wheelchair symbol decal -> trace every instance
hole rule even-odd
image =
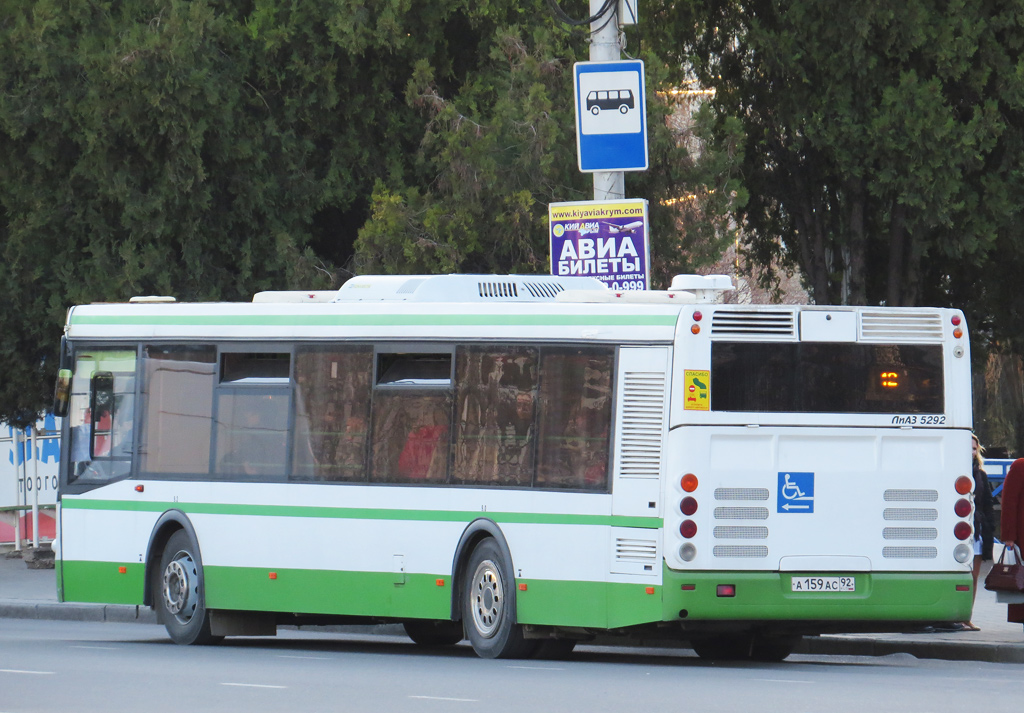
[[[814,513],[814,472],[779,472],[778,477],[778,488],[777,513]]]

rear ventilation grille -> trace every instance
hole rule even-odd
[[[728,500],[742,500],[765,501],[769,499],[769,490],[762,488],[717,488],[714,492],[714,498],[719,501]]]
[[[891,527],[883,528],[883,538],[887,540],[933,540],[937,539],[938,533],[936,528]]]
[[[711,329],[712,338],[741,340],[745,338],[762,340],[766,339],[795,340],[795,326],[794,311],[750,311],[718,310],[713,315]]]
[[[616,538],[615,547],[615,557],[617,561],[624,562],[633,562],[654,563],[657,559],[657,543],[653,540],[632,539],[624,538]]]
[[[886,502],[937,502],[938,498],[938,494],[936,490],[896,489],[889,489],[884,491],[883,497]]]
[[[935,521],[938,517],[937,509],[915,508],[886,508],[883,512],[883,518],[887,521]]]
[[[718,545],[713,547],[713,554],[715,557],[728,558],[766,558],[768,555],[768,546],[748,546],[726,545]]]
[[[883,548],[883,557],[891,559],[933,559],[937,558],[937,548],[933,547],[907,547],[892,546]]]
[[[518,296],[516,283],[512,282],[478,282],[479,296],[485,298],[506,298]]]
[[[719,526],[714,528],[713,533],[714,538],[719,539],[767,539],[768,535],[768,528],[761,526]]]
[[[559,293],[565,290],[560,284],[552,283],[540,283],[526,282],[521,286],[526,290],[535,298],[553,299]]]
[[[651,372],[626,372],[623,382],[623,416],[620,452],[620,475],[626,478],[659,478],[661,469],[666,386],[665,373]]]
[[[939,342],[943,341],[943,324],[941,316],[937,314],[920,314],[864,311],[861,315],[861,341],[890,343]]]
[[[744,519],[745,520],[766,520],[768,517],[768,509],[761,507],[718,507],[714,509],[714,519],[719,520]]]

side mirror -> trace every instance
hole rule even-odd
[[[68,414],[73,373],[71,368],[72,364],[66,336],[62,336],[60,344],[58,374],[55,389],[52,410],[55,416],[63,418]]]
[[[73,372],[69,369],[59,369],[55,389],[52,410],[55,416],[64,418],[68,415],[72,380]]]

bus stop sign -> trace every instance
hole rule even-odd
[[[637,171],[646,170],[648,165],[643,61],[583,62],[574,64],[574,87],[578,145],[578,163],[581,172]]]

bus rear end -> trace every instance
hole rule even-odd
[[[720,630],[758,631],[776,635],[871,630],[913,630],[929,623],[968,620],[972,604],[971,396],[969,347],[962,314],[955,310],[712,305],[683,309],[675,347],[665,502],[665,617],[698,634]]]

